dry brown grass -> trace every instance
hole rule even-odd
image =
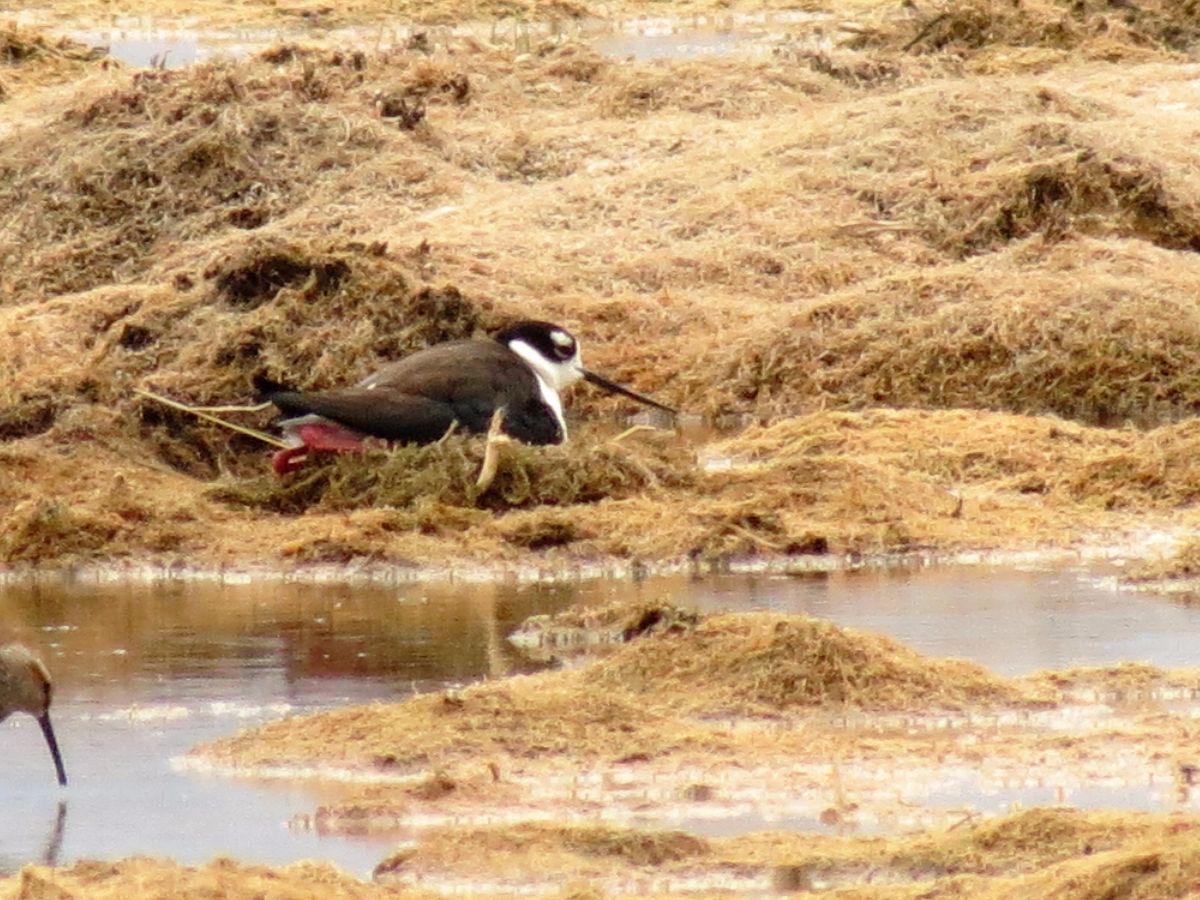
[[[861,633],[803,616],[735,614],[708,618],[691,630],[670,629],[635,637],[618,650],[579,669],[518,677],[472,686],[460,692],[418,696],[398,704],[359,707],[282,720],[197,749],[205,759],[237,767],[330,765],[383,770],[437,769],[454,763],[495,757],[563,756],[568,758],[645,759],[684,752],[695,745],[713,750],[728,746],[730,736],[703,726],[692,717],[730,714],[773,715],[804,710],[892,710],[1043,705],[1055,696],[1051,688],[1007,682],[966,661],[926,659],[886,637]]]
[[[224,898],[239,900],[268,897],[290,900],[315,900],[332,896],[349,898],[420,897],[428,894],[394,887],[366,884],[339,871],[331,865],[314,862],[303,862],[283,867],[251,866],[228,859],[219,859],[202,866],[184,866],[172,861],[140,857],[113,862],[84,860],[67,867],[26,866],[19,875],[0,881],[0,896],[8,900],[30,900],[35,897],[61,897],[84,896],[105,900],[133,897]]]
[[[799,616],[737,614],[708,618],[688,634],[655,635],[636,641],[595,664],[595,679],[613,690],[627,690],[692,712],[748,714],[811,707],[846,707],[860,709],[950,708],[1024,702],[1039,698],[966,661],[926,659],[887,637],[839,628],[826,621]]]
[[[1188,536],[1168,555],[1139,562],[1127,569],[1122,578],[1124,584],[1144,590],[1155,592],[1183,605],[1196,605],[1200,600],[1200,540]]]
[[[492,509],[497,511],[590,504],[668,489],[686,488],[695,481],[691,456],[677,445],[660,443],[611,443],[587,433],[577,442],[560,447],[536,448],[514,443],[505,448],[496,478],[484,492],[476,484],[483,460],[483,439],[453,436],[435,445],[405,446],[330,459],[283,480],[268,474],[252,480],[239,480],[213,488],[209,495],[228,503],[290,513],[311,509],[335,511],[371,506],[405,508],[417,505]],[[514,543],[549,546],[570,541],[553,538],[566,524],[551,516],[539,529],[521,528],[509,534]]]
[[[407,851],[394,867],[383,864],[381,882],[402,883],[459,872],[468,865],[478,873],[579,878],[610,889],[631,876],[629,863],[669,884],[672,874],[717,879],[722,871],[770,872],[775,890],[820,890],[838,896],[881,898],[960,896],[983,897],[1042,896],[1090,899],[1111,875],[1134,897],[1171,896],[1194,876],[1194,866],[1178,867],[1196,840],[1196,820],[1152,815],[1060,809],[1033,809],[982,822],[910,836],[868,838],[770,832],[704,841],[678,834],[609,827],[529,824],[505,828],[440,828],[427,831],[418,847]],[[486,853],[468,856],[464,848],[486,848]],[[601,853],[590,845],[601,841]]]
[[[1184,669],[1166,671],[1144,663],[1126,662],[1118,665],[1103,667],[1084,667],[1042,672],[1029,676],[1029,683],[1070,696],[1078,696],[1087,699],[1100,698],[1109,703],[1145,703],[1168,694],[1195,695],[1200,689],[1200,670]]]
[[[712,856],[733,864],[774,866],[807,873],[809,880],[840,885],[863,897],[954,896],[987,897],[1050,896],[1085,900],[1119,889],[1131,897],[1167,897],[1183,889],[1195,875],[1191,865],[1179,866],[1197,839],[1195,819],[1127,813],[1046,808],[1020,811],[997,819],[898,839],[831,838],[766,833],[713,842]],[[871,887],[864,880],[899,882],[891,887]]]
[[[519,647],[525,655],[538,660],[556,660],[585,653],[609,652],[622,643],[652,634],[677,634],[694,629],[702,618],[694,612],[680,608],[662,598],[635,602],[618,600],[596,607],[572,607],[554,614],[530,616],[517,629],[508,635],[508,640]]]
[[[87,447],[134,485],[147,467],[183,474],[135,487],[142,521],[121,520],[102,544],[31,540],[45,559],[185,548],[225,560],[232,550],[287,560],[511,558],[522,552],[699,558],[1034,543],[1130,523],[1109,514],[1179,516],[1196,498],[1187,425],[1132,433],[988,413],[1049,414],[1089,425],[1150,427],[1190,417],[1200,404],[1200,280],[1194,131],[1195,73],[1154,37],[1096,24],[1122,15],[1040,4],[1018,9],[976,3],[957,12],[995,19],[974,37],[926,37],[905,52],[915,24],[909,14],[860,4],[859,49],[832,48],[825,62],[784,49],[774,57],[615,62],[579,44],[536,44],[519,56],[462,39],[376,53],[282,45],[249,60],[164,72],[118,73],[40,97],[48,120],[0,134],[0,201],[17,212],[1,224],[0,441],[42,458],[30,472],[72,472],[67,482],[7,487],[8,504],[58,502],[82,520],[105,523],[108,472],[74,473],[71,452]],[[590,365],[690,412],[786,417],[771,434],[704,450],[758,458],[755,470],[700,474],[684,454],[643,446],[610,455],[582,429],[566,452],[515,453],[506,481],[484,499],[471,496],[467,450],[410,451],[337,462],[281,484],[268,480],[262,447],[131,395],[149,387],[189,403],[245,400],[255,370],[313,388],[348,382],[413,348],[530,315],[560,320],[583,337]],[[1071,51],[1119,39],[1143,55],[1004,68],[1001,50],[1061,50],[1043,24],[1067,17]],[[154,523],[187,492],[198,520],[160,535]],[[407,131],[386,113],[400,102],[425,104],[425,119]],[[893,418],[867,411],[877,406],[967,411]],[[380,503],[411,512],[387,519],[361,510]],[[578,411],[616,408],[581,391]],[[829,409],[863,411],[859,418],[827,419]],[[991,52],[986,71],[962,66]]]
[[[828,895],[890,900],[920,896],[993,898],[1042,896],[1081,900],[1113,895],[1143,898],[1184,897],[1197,877],[1196,821],[1190,817],[1035,808],[988,821],[903,837],[845,837],[769,832],[706,841],[683,834],[605,825],[520,824],[513,826],[465,826],[427,829],[416,847],[396,853],[379,864],[374,883],[363,883],[313,863],[277,868],[245,866],[224,859],[196,868],[160,860],[85,861],[63,869],[34,866],[0,883],[0,897],[30,898],[54,892],[86,893],[95,897],[200,896],[308,898],[328,896],[365,897],[425,896],[404,885],[450,878],[555,881],[576,897],[635,892],[645,897],[645,884],[673,885],[707,877],[719,885],[722,873],[763,874],[777,891],[795,891],[822,885]],[[664,887],[654,896],[696,896]]]
[[[228,562],[547,560],[697,558],[1065,543],[1152,526],[1195,527],[1200,354],[1195,66],[1182,61],[1197,37],[1191,0],[1102,6],[974,1],[933,7],[842,3],[825,27],[833,47],[792,41],[770,58],[616,63],[580,45],[530,45],[520,56],[460,40],[375,54],[285,46],[248,61],[137,75],[60,57],[53,40],[16,32],[23,64],[0,71],[0,267],[0,517],[0,558],[9,563],[131,556]],[[476,783],[439,767],[499,760],[580,762],[735,757],[758,745],[700,717],[708,713],[820,719],[849,710],[1023,708],[1077,692],[1133,700],[1159,689],[1195,689],[1195,676],[1130,665],[1004,681],[963,663],[923,659],[888,641],[800,617],[724,617],[632,641],[586,668],[276,723],[209,747],[208,755],[234,764],[337,765],[377,771],[425,770],[404,801],[432,805],[468,793],[513,799],[510,784]],[[266,478],[263,449],[132,397],[131,387],[154,387],[191,403],[243,398],[254,370],[317,387],[344,382],[427,342],[479,332],[517,314],[559,319],[586,339],[589,364],[691,411],[748,414],[771,421],[701,450],[736,465],[702,472],[682,449],[636,443],[613,448],[584,428],[564,450],[514,449],[493,493],[471,493],[478,448],[469,441],[333,461],[280,483]],[[828,878],[856,896],[1182,896],[1197,883],[1192,819],[1036,810],[900,839],[764,835],[708,842],[599,826],[450,830],[397,861],[401,870],[452,871],[464,834],[497,872],[532,859],[571,879],[690,872],[699,864],[773,872],[780,891]],[[4,895],[186,893],[374,896],[385,891],[316,869],[262,870],[221,863],[195,869],[144,860],[27,872],[0,885]],[[1004,738],[1037,749],[1143,743],[1188,760],[1195,728],[1179,722],[1161,742],[1143,721],[1126,733]],[[378,14],[374,0],[329,4],[240,5],[238,22],[345,24]],[[423,4],[425,18],[579,13],[584,4]],[[885,739],[805,734],[813,758],[889,751]],[[398,128],[399,101],[424,104],[424,121]],[[1196,548],[1185,545],[1167,573],[1190,573]],[[81,2],[58,4],[49,16],[97,12]],[[228,16],[227,4],[200,2],[191,14]]]
[[[513,757],[548,756],[619,758],[635,754],[653,758],[710,737],[659,712],[651,712],[628,696],[587,686],[574,676],[542,675],[506,679],[503,683],[476,685],[460,692],[418,696],[403,703],[349,708],[312,716],[290,718],[198,748],[196,752],[211,761],[236,766],[306,766],[314,764],[404,772],[505,755]]]
[[[709,855],[708,842],[683,832],[647,830],[591,823],[579,824],[521,823],[510,827],[436,828],[426,831],[419,847],[402,850],[381,862],[374,872],[379,884],[413,883],[470,868],[481,882],[486,874],[519,878],[527,877],[539,871],[561,884],[572,881],[581,884],[622,875],[636,877],[682,864],[696,864]]]
[[[1093,7],[1056,0],[1035,0],[1018,4],[986,0],[907,9],[904,14],[885,15],[875,29],[863,29],[853,41],[854,46],[886,48],[908,54],[951,54],[968,59],[993,56],[1018,48],[1076,52],[1082,56],[1107,60],[1140,59],[1157,52],[1186,52],[1200,36],[1194,22],[1194,5],[1187,0],[1163,0],[1133,7]]]
[[[162,252],[163,245],[261,226],[294,206],[320,183],[363,161],[381,148],[381,132],[364,121],[356,128],[325,106],[331,94],[342,94],[362,76],[344,54],[335,60],[283,68],[264,63],[253,67],[208,66],[185,74],[167,71],[135,72],[122,87],[107,89],[66,109],[57,123],[10,139],[0,151],[4,203],[20,212],[5,228],[3,251],[21,264],[7,267],[1,287],[9,303],[136,279]]]
[[[55,84],[79,78],[86,73],[120,67],[120,63],[107,59],[104,50],[94,50],[79,42],[66,37],[54,38],[35,29],[19,28],[13,24],[0,24],[0,75],[0,104],[7,99],[10,92],[15,94],[28,88]],[[12,87],[5,87],[6,80]]]
[[[801,398],[831,406],[977,407],[1035,414],[1048,413],[1105,426],[1132,422],[1143,426],[1194,414],[1200,394],[1196,363],[1200,344],[1200,322],[1193,298],[1200,287],[1200,267],[1189,258],[1126,244],[1074,241],[1055,247],[1023,246],[921,274],[888,275],[830,295],[793,315],[782,333],[739,343],[725,351],[728,390],[765,408],[787,410]],[[1144,287],[1153,276],[1157,291],[1150,297]],[[1082,293],[1077,279],[1085,274],[1089,287]]]

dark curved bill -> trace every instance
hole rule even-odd
[[[60,752],[48,713],[48,711],[37,719],[47,742],[55,765],[59,785],[64,786],[68,784]]]
[[[678,415],[678,410],[660,403],[650,398],[635,392],[585,369],[581,369],[582,377],[587,381],[611,393],[618,394],[674,415]]]

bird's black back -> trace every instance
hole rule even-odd
[[[530,368],[508,348],[496,342],[469,340],[436,345],[387,365],[355,386],[316,392],[297,391],[263,378],[255,380],[261,396],[290,416],[317,415],[364,434],[401,442],[428,443],[441,438],[455,421],[465,432],[486,432],[496,407],[505,407],[505,432],[530,444],[554,444],[564,439],[556,417],[541,397],[538,380]]]

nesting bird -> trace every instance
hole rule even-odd
[[[302,465],[309,451],[344,451],[360,449],[365,437],[419,444],[436,442],[455,426],[468,433],[487,433],[494,414],[502,410],[502,430],[513,438],[536,446],[564,442],[567,432],[560,391],[581,380],[672,414],[677,411],[591,372],[582,365],[579,343],[567,330],[550,322],[525,320],[508,327],[489,340],[459,340],[433,346],[386,365],[356,385],[317,392],[299,391],[261,377],[254,379],[257,392],[289,417],[280,423],[290,446],[276,454],[272,464],[280,475]]]
[[[67,780],[59,749],[49,716],[52,693],[52,683],[46,667],[36,655],[23,645],[16,643],[11,643],[0,646],[0,723],[14,712],[26,712],[38,721],[51,753],[57,773],[58,784],[66,786]]]

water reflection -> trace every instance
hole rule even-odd
[[[281,43],[363,48],[375,51],[414,47],[442,49],[454,35],[524,53],[545,42],[568,40],[588,42],[596,51],[609,57],[643,60],[718,57],[738,53],[756,56],[770,55],[783,39],[817,45],[828,41],[821,29],[829,22],[828,14],[794,10],[722,13],[621,19],[577,18],[541,22],[518,19],[465,22],[452,26],[433,27],[398,20],[373,25],[262,27],[190,27],[163,17],[118,17],[110,23],[87,27],[82,21],[64,33],[74,40],[106,51],[113,58],[133,67],[176,68],[217,59],[239,59]],[[48,27],[33,11],[18,16],[18,24]]]
[[[398,586],[265,583],[228,585],[186,582],[130,585],[37,582],[0,586],[0,640],[19,639],[41,650],[56,680],[55,723],[73,780],[66,794],[55,785],[35,722],[19,715],[0,725],[0,873],[28,862],[155,853],[196,864],[230,852],[245,861],[278,864],[318,856],[364,877],[392,845],[387,837],[352,838],[286,829],[285,822],[339,796],[343,787],[227,779],[174,769],[170,761],[199,743],[285,715],[362,702],[398,699],[415,692],[538,668],[505,639],[526,617],[581,603],[601,604],[617,599],[665,599],[706,612],[733,609],[809,612],[846,625],[888,633],[927,655],[970,657],[1000,673],[1019,674],[1042,668],[1141,660],[1164,666],[1190,665],[1200,633],[1200,610],[1117,590],[1112,580],[1085,568],[1038,570],[975,567],[832,573],[801,577],[738,575],[698,578],[685,575],[549,584],[415,584]],[[1162,805],[1162,799],[1143,789],[1128,802],[1145,809]],[[948,803],[971,802],[971,786],[963,784],[943,799]],[[1006,788],[997,805],[1023,799]]]
[[[150,853],[196,864],[229,852],[249,861],[281,864],[308,857],[326,858],[364,877],[390,846],[388,842],[290,832],[283,826],[298,812],[338,795],[338,789],[237,781],[176,772],[170,761],[197,744],[280,716],[353,703],[404,697],[411,692],[537,668],[506,643],[505,635],[530,614],[568,606],[574,594],[569,586],[451,585],[380,588],[280,584],[227,586],[207,584],[113,585],[38,583],[0,588],[0,639],[20,639],[40,649],[56,680],[55,719],[61,745],[71,767],[70,818],[63,805],[47,837],[47,812],[61,801],[35,723],[14,716],[0,727],[0,809],[0,872],[10,872],[29,862]]]
[[[7,636],[41,647],[60,687],[59,700],[84,691],[90,699],[117,701],[172,681],[240,681],[259,669],[284,683],[282,700],[317,703],[334,689],[378,696],[475,678],[531,670],[534,666],[504,641],[508,631],[535,612],[569,606],[574,592],[567,586],[544,586],[535,590],[515,585],[429,585],[400,588],[324,585],[218,585],[187,583],[152,585],[15,585],[0,591],[0,618]]]

